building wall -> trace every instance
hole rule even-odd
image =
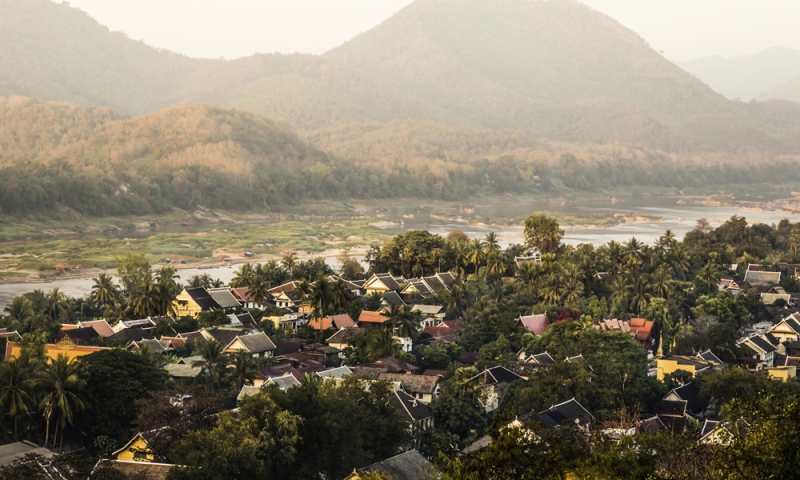
[[[185,316],[189,316],[193,318],[197,318],[202,310],[198,304],[193,300],[191,296],[187,294],[185,290],[176,297],[176,301],[174,304],[177,316],[180,317]],[[184,304],[181,302],[187,302]]]
[[[146,442],[140,437],[127,448],[118,454],[117,455],[117,460],[129,461],[152,462],[156,459]]]
[[[674,360],[661,359],[657,359],[656,364],[657,380],[663,381],[665,377],[679,370],[690,372],[694,377],[695,371],[694,366],[688,365],[683,365]]]

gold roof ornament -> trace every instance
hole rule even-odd
[[[76,347],[77,345],[68,335],[64,335],[60,340],[56,342],[58,348],[66,352]]]

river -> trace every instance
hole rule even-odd
[[[566,228],[564,243],[571,244],[590,243],[596,245],[604,244],[612,240],[623,242],[633,237],[650,245],[669,228],[679,240],[696,225],[697,219],[706,218],[715,226],[734,215],[745,216],[750,223],[775,224],[790,215],[773,211],[747,210],[733,206],[727,207],[677,204],[679,197],[653,197],[642,199],[631,199],[618,202],[588,202],[546,208],[552,211],[561,211],[569,213],[588,213],[617,212],[659,217],[659,221],[640,221],[624,223],[613,227],[595,228]],[[426,216],[425,218],[403,219],[405,229],[424,229],[434,233],[444,235],[453,230],[461,230],[472,238],[482,237],[491,231],[496,232],[503,246],[523,242],[523,227],[494,227],[487,225],[469,225],[457,222],[440,221]],[[49,290],[58,288],[69,296],[82,296],[90,292],[94,281],[88,278],[57,280],[44,283],[16,283],[0,285],[0,308],[5,307],[15,297],[36,289]],[[220,267],[211,269],[184,268],[179,271],[180,278],[183,282],[195,275],[207,274],[226,283],[234,276],[235,268]],[[477,213],[506,217],[524,215],[534,210],[533,206],[521,204],[510,206],[495,206],[479,207]],[[328,251],[325,259],[333,268],[338,266],[336,251]]]

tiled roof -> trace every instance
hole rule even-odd
[[[90,327],[94,329],[100,336],[107,337],[113,336],[115,332],[113,330],[106,320],[97,320],[93,321],[83,321],[78,323],[82,327]]]
[[[536,315],[523,316],[518,319],[518,324],[524,326],[527,330],[535,335],[541,335],[545,332],[549,325],[549,322],[545,314]]]
[[[59,333],[59,338],[63,338],[63,336],[67,336],[73,341],[77,344],[89,344],[94,339],[100,336],[94,328],[87,327],[85,328],[78,328],[69,330],[60,334]]]
[[[361,323],[377,323],[382,324],[388,321],[390,319],[379,312],[362,310],[359,317],[358,322]]]
[[[219,304],[213,299],[205,288],[201,287],[194,288],[186,288],[185,290],[188,295],[198,304],[203,311],[212,310],[220,308]]]
[[[745,275],[744,281],[753,284],[770,284],[768,283],[776,284],[780,283],[781,276],[780,272],[749,271],[748,271],[747,271]]]
[[[356,339],[368,330],[364,329],[361,329],[357,327],[349,327],[347,328],[343,328],[338,331],[326,340],[327,343],[348,344]]]
[[[380,478],[388,478],[392,480],[422,480],[428,478],[435,478],[435,476],[429,476],[434,473],[432,464],[416,450],[409,450],[409,451],[365,467],[358,470],[358,473],[363,475],[372,472],[377,472],[383,476]]]
[[[274,295],[287,292],[291,292],[298,288],[300,282],[293,281],[288,282],[276,287],[269,289],[268,292]]]
[[[406,304],[399,295],[399,294],[394,291],[383,292],[382,298],[387,304],[392,305],[399,305],[404,306]]]
[[[241,335],[245,335],[249,333],[247,329],[233,328],[216,327],[209,329],[204,330],[213,337],[217,341],[223,345],[228,346],[237,336]]]
[[[238,308],[242,306],[230,290],[231,289],[225,288],[219,288],[217,289],[209,289],[208,293],[220,307],[224,309],[231,308]]]
[[[112,342],[123,341],[125,342],[136,341],[144,339],[151,339],[153,338],[149,331],[143,329],[139,327],[133,328],[126,328],[116,333],[108,339]]]
[[[346,366],[342,366],[315,373],[320,377],[325,378],[342,378],[353,374],[352,370]]]
[[[701,353],[697,355],[704,360],[720,364],[724,363],[714,354],[714,353],[709,350],[706,351]]]
[[[383,357],[375,361],[361,364],[357,367],[379,368],[385,372],[392,373],[401,373],[412,372],[417,370],[416,366],[392,356]]]
[[[264,383],[264,385],[275,385],[282,390],[285,391],[295,386],[301,385],[301,383],[293,374],[289,374],[279,377],[274,377],[267,379]]]
[[[240,335],[235,338],[242,342],[249,353],[254,354],[259,354],[276,350],[277,348],[270,338],[263,332],[256,334]]]
[[[377,380],[385,380],[391,382],[400,382],[402,386],[406,391],[411,393],[430,394],[434,393],[439,382],[439,377],[435,376],[416,375],[391,373],[380,373]]]
[[[682,416],[686,414],[687,402],[686,400],[661,400],[659,407],[659,415],[673,415]]]
[[[444,311],[444,306],[419,304],[417,305],[413,305],[411,309],[413,311],[419,311],[421,314],[434,316],[440,314]]]
[[[397,414],[406,419],[412,422],[423,420],[432,417],[432,411],[428,406],[401,390],[395,390],[390,398],[391,402],[395,408]]]
[[[538,420],[544,427],[555,427],[567,424],[572,425],[577,423],[584,425],[594,422],[594,417],[578,402],[574,398],[552,407],[535,415],[526,418],[526,420]],[[523,417],[520,417],[521,422]]]
[[[437,292],[449,290],[449,289],[436,275],[431,277],[424,277],[420,280],[427,285],[430,290],[436,293]]]
[[[494,385],[502,383],[510,383],[516,380],[521,380],[520,376],[501,366],[497,366],[485,370],[472,378],[470,381],[475,380],[479,380],[482,385]]]
[[[321,319],[311,319],[309,324],[313,330],[326,330],[330,328],[340,329],[343,328],[355,327],[355,323],[347,313],[325,317]]]
[[[688,416],[682,416],[659,415],[659,417],[663,422],[667,428],[667,430],[675,434],[679,435],[683,434],[686,430],[688,423]]]
[[[553,358],[546,352],[544,352],[544,353],[532,355],[533,360],[537,363],[548,365],[551,365],[555,363]]]
[[[701,440],[713,432],[717,427],[720,423],[719,421],[709,420],[705,420],[705,421],[700,434],[700,438]]]
[[[653,434],[661,432],[667,429],[666,427],[661,419],[657,415],[649,418],[641,420],[636,424],[636,428],[639,433],[649,433]]]
[[[250,396],[257,394],[261,391],[261,386],[256,386],[244,385],[237,396],[237,401],[239,402],[243,399]]]
[[[164,367],[170,375],[174,377],[185,378],[193,378],[198,376],[202,372],[202,368],[193,366],[190,364],[168,364],[164,366]]]
[[[687,401],[687,411],[693,413],[700,413],[703,409],[702,404],[699,399],[699,391],[697,387],[693,382],[690,382],[674,389],[670,393],[674,393],[679,398]]]

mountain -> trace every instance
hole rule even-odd
[[[216,103],[286,120],[304,130],[330,128],[346,124],[421,119],[468,129],[516,129],[536,142],[603,143],[619,142],[674,151],[800,151],[799,139],[751,114],[748,109],[722,97],[650,49],[641,38],[612,19],[574,1],[478,0],[417,0],[380,25],[324,55],[258,55],[231,61],[193,59],[152,48],[106,29],[81,11],[46,0],[0,0],[0,96],[24,95],[41,99],[74,101],[86,106],[109,106],[134,116],[189,101]]]
[[[781,47],[775,47],[753,55],[729,57],[714,56],[701,58],[677,63],[681,68],[692,74],[718,92],[731,99],[739,99],[746,102],[756,98],[763,99],[794,99],[765,93],[782,84],[796,77],[800,77],[800,51]]]
[[[781,99],[788,100],[800,104],[800,75],[799,75],[791,79],[764,92],[758,96],[758,100]]]

